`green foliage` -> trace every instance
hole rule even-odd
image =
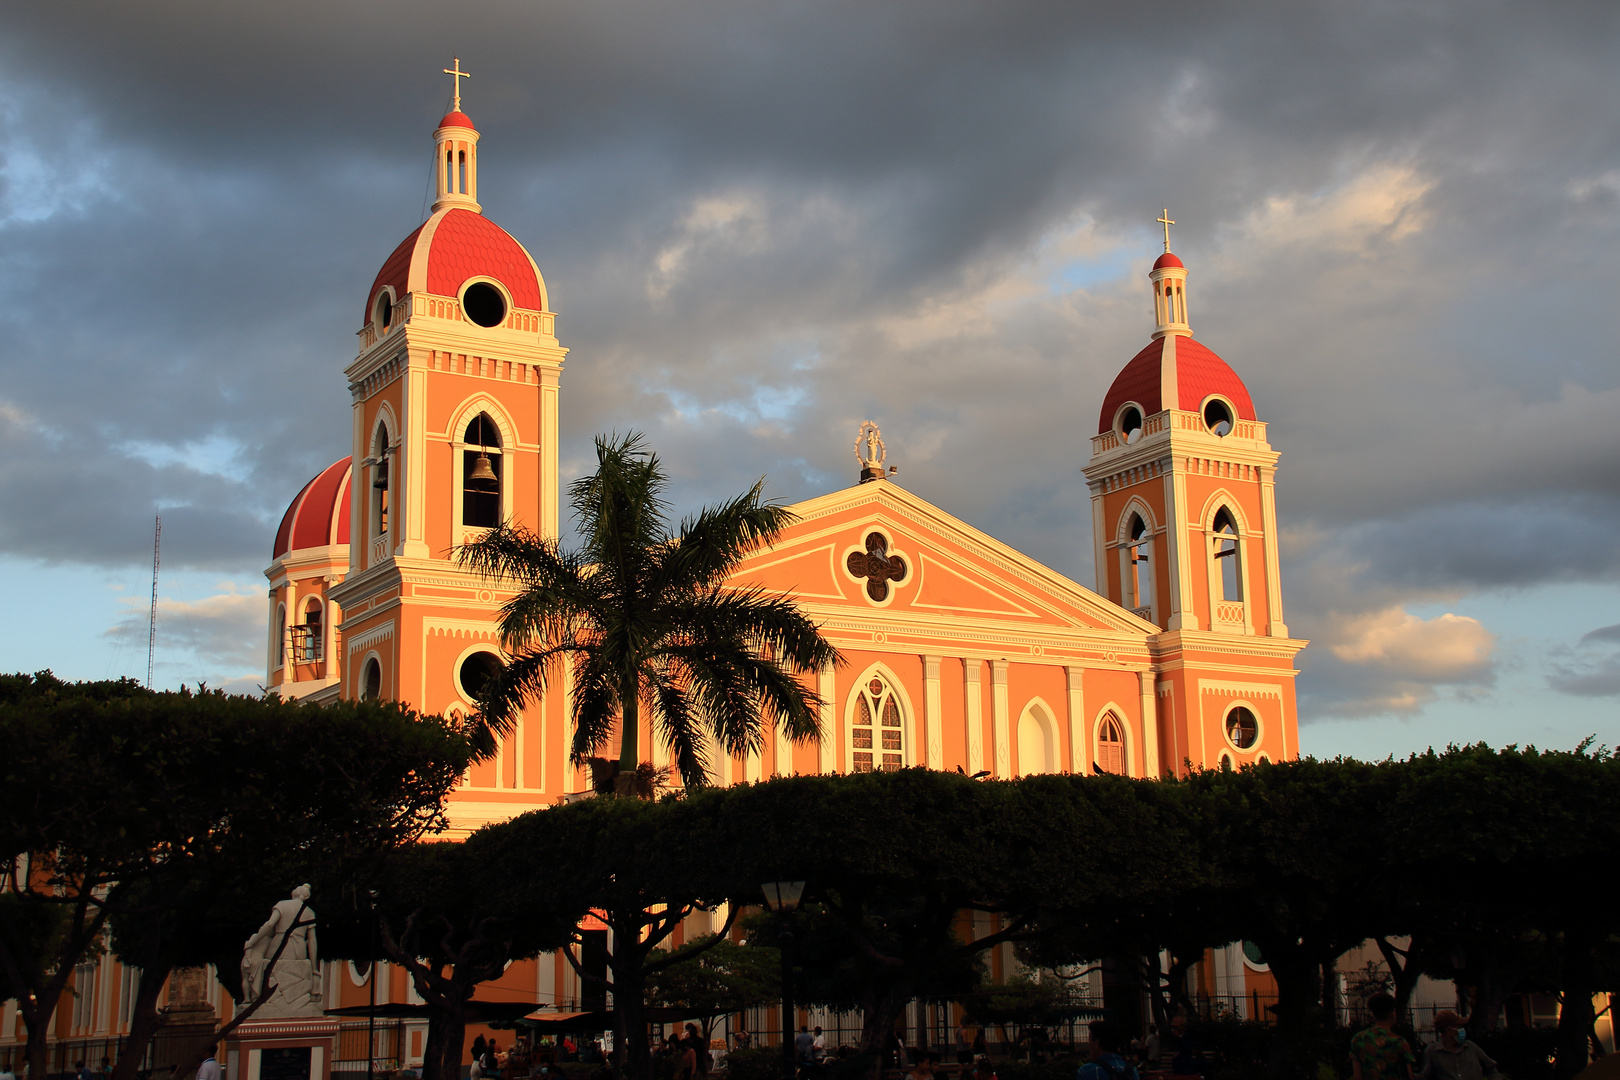
[[[649,963],[658,963],[667,957],[673,962],[649,975],[647,982],[647,999],[661,1005],[734,1013],[781,998],[780,953],[776,948],[750,945],[746,946],[706,935],[673,950],[655,950],[648,955]]]
[[[724,1075],[727,1080],[781,1080],[784,1068],[781,1047],[758,1047],[729,1051],[724,1060]]]
[[[627,777],[638,768],[639,711],[644,702],[651,709],[655,734],[671,750],[688,788],[707,783],[706,731],[731,755],[760,750],[767,730],[780,726],[794,742],[819,738],[818,699],[797,676],[837,661],[839,656],[789,598],[729,586],[729,577],[748,553],[771,540],[794,518],[784,507],[762,499],[762,481],[742,495],[669,527],[666,473],[638,434],[596,439],[598,471],[575,482],[570,495],[582,542],[575,549],[509,524],[457,552],[460,565],[517,583],[520,591],[502,611],[501,634],[513,661],[484,689],[479,713],[489,733],[509,733],[523,702],[537,697],[567,657],[573,660],[574,763],[583,762],[608,744],[616,728],[621,734],[620,771]]]
[[[324,708],[213,693],[152,693],[128,681],[68,685],[46,673],[0,677],[0,788],[0,852],[17,899],[0,909],[0,956],[8,982],[28,988],[21,1009],[30,1031],[29,1055],[43,1068],[43,1029],[75,965],[111,925],[115,952],[159,981],[172,966],[215,962],[232,993],[241,945],[273,901],[301,880],[337,884],[389,849],[444,824],[443,801],[469,762],[465,737],[437,717],[420,717],[393,704],[346,702]],[[37,933],[42,910],[50,910],[58,931],[43,938]]]

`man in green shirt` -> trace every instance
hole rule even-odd
[[[1368,1007],[1374,1019],[1373,1025],[1359,1032],[1352,1038],[1350,1048],[1353,1080],[1412,1080],[1416,1059],[1407,1041],[1393,1030],[1395,1019],[1395,999],[1387,993],[1378,993],[1368,1000]]]

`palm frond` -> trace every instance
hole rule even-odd
[[[673,607],[667,618],[690,635],[719,638],[740,638],[768,651],[796,670],[813,671],[844,662],[840,653],[822,637],[816,624],[801,612],[792,599],[758,588],[743,589],[719,589],[693,597]]]
[[[699,730],[700,719],[694,714],[690,699],[683,689],[664,671],[655,671],[651,677],[656,730],[672,754],[685,786],[689,788],[705,786],[709,778],[709,765]]]
[[[616,673],[601,661],[597,654],[586,652],[575,666],[573,687],[575,730],[571,746],[570,761],[577,765],[603,749],[610,741],[620,707]]]
[[[770,544],[781,531],[798,518],[778,501],[763,501],[763,483],[761,479],[746,493],[718,506],[706,507],[696,515],[682,521],[676,541],[661,558],[656,578],[660,589],[705,588],[720,584],[752,550]]]

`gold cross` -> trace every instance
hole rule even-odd
[[[1162,216],[1156,220],[1164,225],[1164,249],[1166,253],[1170,253],[1169,226],[1177,223],[1173,220],[1168,218],[1168,208],[1162,209]]]
[[[454,62],[454,69],[443,69],[444,73],[453,75],[455,79],[454,103],[452,111],[461,112],[460,95],[460,80],[464,78],[471,78],[470,73],[461,72],[459,68],[459,57],[455,57]]]

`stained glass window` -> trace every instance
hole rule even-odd
[[[894,771],[903,767],[904,729],[902,714],[897,698],[892,689],[882,677],[874,677],[858,690],[852,718],[852,771],[859,773],[879,770]]]

